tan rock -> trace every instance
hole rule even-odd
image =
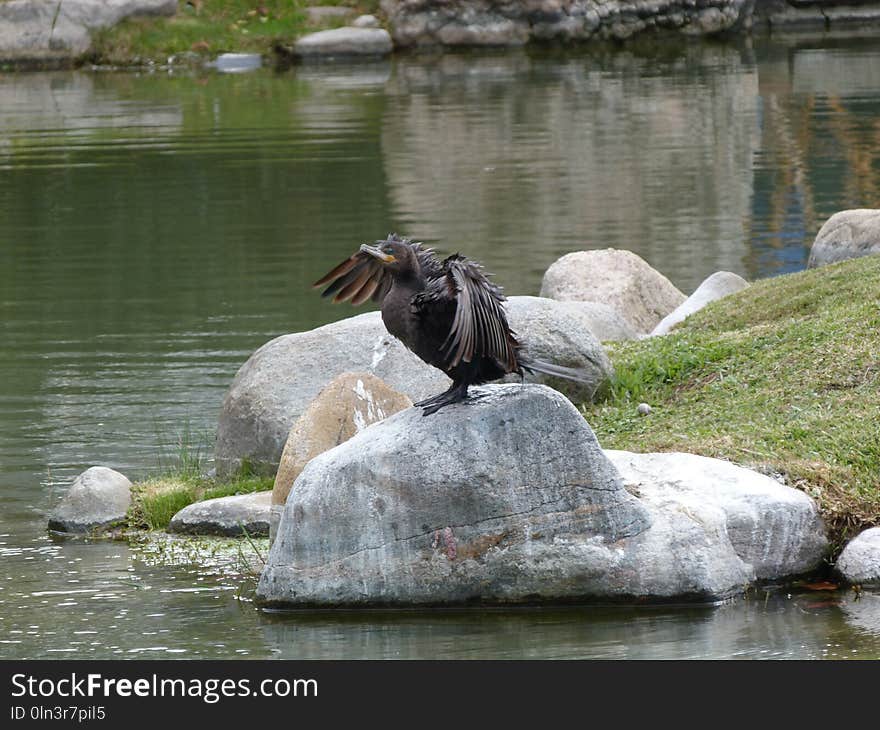
[[[291,428],[282,455],[272,493],[272,505],[281,505],[285,503],[293,483],[307,463],[316,456],[346,441],[364,428],[412,405],[412,401],[406,396],[392,389],[381,379],[368,373],[355,373],[347,372],[340,375],[326,386],[314,399]]]
[[[637,255],[629,251],[609,249],[568,253],[552,264],[544,274],[540,296],[565,301],[592,301],[612,306],[638,333],[649,333],[667,315],[685,301],[686,297],[670,281]]]

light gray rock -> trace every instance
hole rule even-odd
[[[880,253],[880,209],[853,209],[839,212],[830,217],[820,229],[812,246],[807,266],[811,268],[872,254]]]
[[[670,281],[637,255],[629,251],[612,249],[570,252],[554,262],[546,271],[542,281],[541,296],[564,301],[589,301],[602,303],[614,309],[637,333],[649,333],[667,315],[687,299]]]
[[[450,381],[441,371],[424,363],[387,332],[378,312],[370,312],[306,332],[280,336],[257,350],[238,372],[224,400],[219,421],[215,457],[218,474],[224,475],[236,471],[244,458],[261,473],[274,473],[292,425],[325,385],[344,372],[364,372],[374,375],[415,402],[441,392],[449,387]],[[611,364],[601,346],[586,328],[587,318],[571,313],[574,309],[545,304],[535,305],[532,298],[511,297],[509,322],[532,355],[553,363],[579,369],[587,381],[582,385],[556,379],[548,380],[579,403],[601,392],[611,372]],[[528,382],[544,382],[545,375],[527,375]],[[588,356],[601,363],[598,369],[589,361]]]
[[[178,512],[172,519],[168,528],[168,532],[199,535],[239,536],[244,535],[266,537],[269,533],[271,502],[271,492],[266,491],[206,500],[189,505]]]
[[[645,504],[654,506],[668,515],[679,512],[690,520],[712,527],[721,541],[729,543],[735,553],[749,568],[757,579],[771,579],[805,573],[819,566],[828,548],[824,525],[813,500],[801,491],[786,486],[769,477],[725,461],[684,453],[663,453],[641,454],[606,449],[605,454],[619,471],[628,487],[636,492]]]
[[[880,527],[876,527],[865,530],[850,541],[843,550],[836,563],[836,570],[851,584],[880,584]]]
[[[654,461],[630,463],[638,456],[602,452],[590,427],[566,398],[543,386],[490,385],[478,389],[478,397],[424,419],[415,407],[396,414],[310,461],[292,487],[257,592],[257,600],[268,607],[501,604],[604,600],[720,600],[737,593],[757,577],[802,572],[820,559],[825,542],[814,506],[806,496],[744,469],[739,470],[768,481],[760,486],[709,461],[674,468]],[[627,472],[624,480],[613,464],[618,460]]]
[[[381,57],[390,54],[392,47],[391,37],[386,30],[379,28],[364,28],[345,27],[309,34],[297,40],[292,49],[293,55],[303,60],[335,58],[340,57],[345,58],[369,56]]]
[[[556,327],[551,320],[558,318],[573,318],[599,342],[632,340],[637,338],[637,334],[630,324],[616,311],[610,306],[596,302],[561,301],[544,297],[520,296],[510,296],[508,300],[507,308],[511,321],[516,321],[519,326],[528,319],[543,320],[547,325]],[[530,329],[536,329],[533,324]]]
[[[374,15],[368,14],[357,16],[357,18],[350,24],[354,27],[361,28],[376,28],[380,27],[380,23]]]
[[[703,281],[690,297],[664,318],[660,322],[651,333],[651,337],[666,334],[692,314],[698,311],[711,302],[719,299],[748,287],[749,283],[744,279],[736,274],[731,272],[720,271],[713,274]]]
[[[259,69],[262,65],[262,58],[260,54],[248,53],[225,53],[219,55],[215,60],[208,65],[215,68],[219,71],[225,73],[240,73]]]
[[[110,468],[97,466],[88,469],[79,475],[74,481],[59,505],[49,517],[48,528],[59,532],[84,533],[106,528],[123,521],[131,502],[131,482],[122,474]]]
[[[578,371],[584,379],[582,383],[535,373],[527,376],[528,382],[547,384],[564,394],[576,403],[592,402],[608,382],[613,369],[603,347],[590,328],[600,318],[596,311],[584,311],[577,305],[536,297],[509,297],[506,307],[511,328],[525,345],[528,356],[550,363],[567,367]],[[519,375],[508,375],[506,382],[520,382]]]
[[[62,0],[11,0],[0,3],[0,60],[24,62],[55,62],[74,59],[89,51],[91,42],[91,31],[112,26],[129,17],[170,16],[177,11],[177,0]]]

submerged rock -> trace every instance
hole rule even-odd
[[[648,333],[667,315],[687,299],[670,281],[637,255],[629,251],[612,249],[573,252],[565,255],[552,264],[544,274],[540,296],[565,301],[591,301],[609,305],[638,333]]]
[[[865,530],[850,541],[846,546],[837,560],[836,569],[850,584],[880,584],[880,527],[876,527]]]
[[[172,519],[168,528],[168,532],[198,535],[241,536],[246,534],[252,537],[267,537],[269,532],[271,501],[271,492],[266,491],[205,500],[191,504],[179,511]]]
[[[55,531],[73,533],[84,533],[103,529],[124,521],[131,502],[131,482],[122,473],[106,467],[96,466],[88,469],[79,475],[74,481],[59,505],[49,517],[48,528]]]
[[[662,335],[666,334],[692,314],[698,311],[710,303],[748,287],[750,283],[733,272],[719,271],[706,278],[699,286],[690,297],[664,318],[651,332],[652,336]]]
[[[273,511],[271,537],[280,511],[273,508],[283,506],[294,482],[308,462],[316,456],[346,441],[368,426],[413,405],[409,398],[391,388],[380,379],[368,373],[344,373],[327,385],[309,405],[291,429],[285,444],[272,492]]]
[[[880,209],[854,209],[839,212],[831,216],[820,229],[811,248],[807,266],[811,268],[872,254],[880,253]]]
[[[270,607],[501,604],[610,600],[719,600],[735,594],[757,577],[808,570],[824,547],[820,524],[808,497],[775,483],[745,489],[746,496],[735,496],[722,484],[722,495],[702,504],[695,481],[709,491],[720,467],[711,464],[670,473],[685,483],[676,489],[652,471],[632,464],[625,482],[578,411],[557,392],[542,386],[491,385],[476,389],[478,397],[423,419],[418,408],[400,412],[308,462],[289,495],[257,592],[258,601]]]
[[[262,66],[262,55],[254,53],[222,53],[208,65],[223,73],[241,73],[258,69]]]
[[[263,473],[275,473],[292,425],[326,384],[344,372],[365,372],[380,378],[391,388],[416,402],[448,389],[450,381],[443,372],[424,363],[387,332],[379,312],[371,312],[308,331],[279,337],[258,349],[239,370],[224,400],[219,420],[215,456],[216,471],[222,476],[235,472],[246,458],[251,467]],[[579,403],[601,391],[611,372],[611,365],[600,345],[587,329],[584,318],[573,315],[567,307],[530,306],[513,296],[510,306],[510,325],[526,344],[528,351],[545,360],[579,369],[587,381],[580,385],[554,380]],[[588,355],[602,364],[598,369],[590,363]],[[545,376],[537,375],[526,378],[538,380]]]

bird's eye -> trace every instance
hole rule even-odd
[[[382,248],[384,253],[389,254],[393,254],[393,250],[392,246],[388,245],[387,245]]]

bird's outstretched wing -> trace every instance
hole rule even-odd
[[[500,288],[489,281],[479,264],[455,254],[442,262],[445,275],[441,284],[446,288],[445,295],[456,301],[455,313],[449,333],[441,347],[448,366],[452,368],[462,362],[470,362],[476,357],[492,357],[509,372],[518,371],[517,352],[519,345],[508,324],[505,310],[502,305],[505,299]]]
[[[359,251],[351,256],[314,283],[313,287],[320,287],[329,284],[320,296],[327,297],[333,295],[333,302],[344,302],[350,300],[353,305],[358,305],[370,299],[375,302],[381,302],[391,287],[393,280],[391,272],[387,270],[379,260],[367,253]],[[423,248],[421,244],[403,239],[396,239],[396,236],[388,236],[407,244],[414,249],[423,271],[432,272],[438,268],[438,263],[432,249]]]

